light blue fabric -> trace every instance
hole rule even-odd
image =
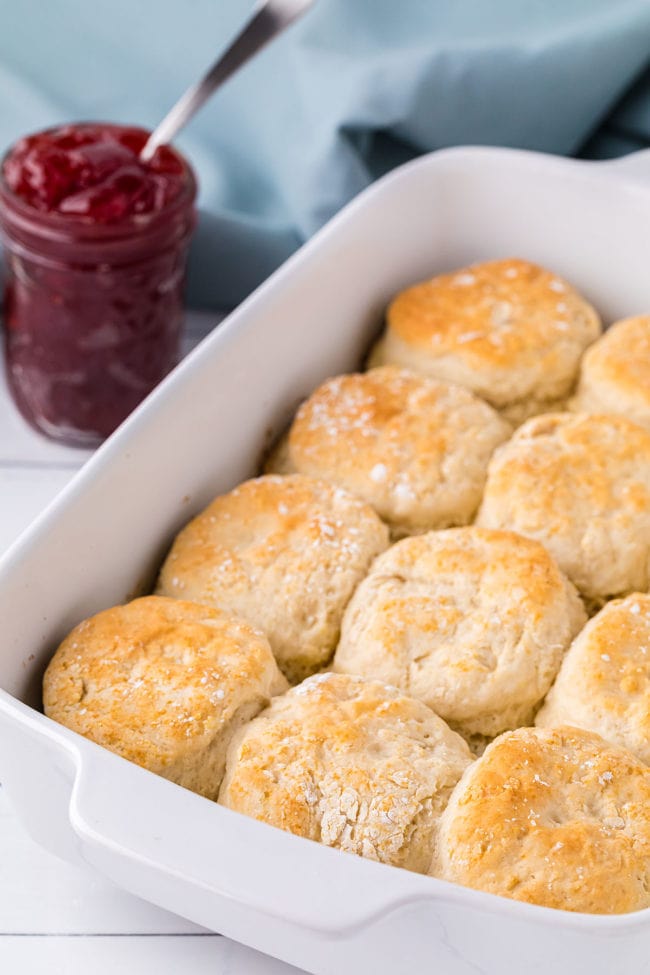
[[[650,77],[644,74],[650,54],[650,2],[646,0],[318,0],[314,9],[216,96],[178,139],[199,173],[202,214],[191,255],[190,301],[207,307],[234,305],[347,201],[382,172],[422,151],[463,143],[522,146],[566,154],[613,155],[644,145],[650,140]],[[248,0],[0,0],[0,147],[5,148],[23,133],[65,120],[106,119],[154,126],[179,93],[206,68],[251,11]]]

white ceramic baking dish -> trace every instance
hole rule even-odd
[[[650,946],[650,911],[619,917],[573,915],[517,903],[369,862],[292,836],[229,811],[126,762],[39,714],[41,674],[56,642],[82,617],[125,599],[146,584],[177,528],[214,495],[255,472],[265,444],[284,426],[297,402],[324,377],[355,368],[379,324],[387,299],[400,288],[429,274],[480,259],[517,254],[548,265],[574,282],[609,319],[650,310],[650,151],[615,163],[584,163],[507,150],[463,149],[440,152],[401,168],[361,195],[250,298],[176,370],[104,447],[7,555],[0,567],[0,778],[21,819],[37,842],[66,858],[85,861],[123,887],[170,910],[315,973],[344,975],[440,972],[446,975],[636,974],[647,969]]]

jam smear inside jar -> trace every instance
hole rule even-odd
[[[6,358],[9,386],[20,411],[31,424],[51,437],[71,444],[94,445],[110,434],[177,362],[183,316],[182,293],[188,244],[194,226],[196,183],[190,165],[171,147],[160,147],[149,162],[138,158],[149,134],[145,129],[101,123],[87,123],[57,127],[22,139],[5,155],[0,172],[0,225],[8,268],[4,307]]]

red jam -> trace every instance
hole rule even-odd
[[[182,191],[187,166],[174,151],[167,147],[160,147],[150,162],[141,162],[139,155],[149,135],[142,129],[90,124],[82,126],[67,126],[26,137],[18,142],[4,162],[3,175],[9,188],[35,209],[88,219],[96,223],[114,223],[133,216],[162,211]]]
[[[95,444],[109,434],[176,363],[183,316],[182,289],[188,243],[194,223],[195,180],[187,162],[170,147],[159,148],[150,162],[142,163],[138,156],[149,135],[145,130],[106,124],[82,124],[61,126],[20,140],[5,157],[0,175],[0,223],[9,269],[4,308],[7,366],[10,388],[23,415],[42,432],[69,443]]]

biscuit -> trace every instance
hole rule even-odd
[[[498,737],[466,772],[455,789],[441,821],[434,874],[472,888],[547,907],[596,914],[624,913],[650,907],[650,770],[627,751],[609,746],[602,738],[587,731],[566,727],[555,729],[522,728]]]
[[[372,561],[388,544],[388,531],[371,508],[358,499],[335,487],[300,475],[285,477],[267,476],[245,482],[229,493],[217,498],[178,535],[160,573],[158,591],[164,595],[190,599],[215,606],[241,616],[265,632],[281,669],[294,682],[325,666],[335,650],[344,608]]]
[[[557,678],[536,718],[536,724],[545,727],[571,724],[597,733],[611,743],[628,749],[650,766],[650,595],[637,593],[608,603],[589,623],[575,640],[564,659]]]
[[[650,583],[650,433],[622,417],[565,413],[540,416],[527,421],[507,444],[497,450],[490,464],[485,493],[476,523],[483,527],[509,529],[542,542],[585,597],[597,605],[607,598],[637,590],[647,590]]]
[[[420,283],[400,293],[388,307],[385,333],[371,354],[370,365],[393,364],[471,389],[517,424],[533,414],[561,408],[575,382],[581,357],[586,347],[598,338],[601,328],[599,315],[567,282],[548,271],[524,260],[508,259],[479,264]]]
[[[422,703],[403,696],[397,689],[351,676],[328,673],[312,677],[272,702],[271,706],[237,734],[228,751],[227,768],[218,802],[235,810],[308,839],[385,863],[420,872],[428,872],[434,847],[436,825],[453,787],[472,758],[464,741]]]
[[[208,798],[216,799],[224,770],[227,745],[236,730],[268,704],[273,693],[280,693],[288,685],[278,670],[266,638],[248,624],[215,609],[187,602],[151,596],[105,610],[79,624],[58,647],[43,678],[44,711],[49,717],[123,757]]]
[[[369,575],[358,587],[345,613],[340,640],[333,663],[333,670],[384,680],[425,703],[462,735],[492,737],[507,729],[532,723],[535,709],[549,689],[572,638],[586,622],[586,612],[576,591],[541,544],[513,533],[468,527],[430,533],[401,541],[375,560]]]
[[[367,501],[388,524],[394,537],[415,534],[432,529],[469,523],[478,507],[484,486],[488,461],[495,447],[509,437],[511,428],[493,409],[466,390],[388,366],[362,374],[343,375],[326,381],[299,409],[288,435],[288,441],[270,460],[269,469],[295,470],[336,484]]]
[[[625,319],[611,326],[605,333],[586,353],[582,361],[578,389],[569,407],[576,412],[587,412],[621,414],[634,421],[650,431],[650,315]]]

